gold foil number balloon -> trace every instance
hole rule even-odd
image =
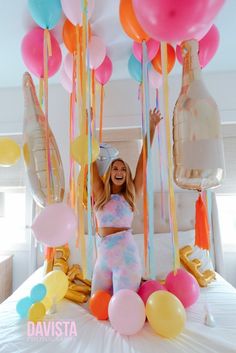
[[[33,196],[35,200],[40,206],[44,207],[47,202],[47,175],[46,142],[46,123],[45,116],[39,104],[32,79],[29,73],[25,73],[23,79],[23,85],[25,102],[24,123],[23,133],[24,137],[24,143],[23,150],[25,163]],[[55,138],[50,128],[49,129],[49,144],[51,164],[51,185],[50,189],[51,203],[59,202],[63,201],[65,187],[63,167],[60,155]]]
[[[219,111],[215,102],[207,90],[201,78],[201,70],[198,58],[198,42],[194,40],[184,42],[181,46],[183,58],[183,65],[182,88],[174,109],[173,126],[173,137],[174,143],[173,147],[174,165],[174,178],[175,182],[179,187],[187,189],[200,190],[219,186],[222,180],[224,164],[223,151],[223,144],[221,136]]]

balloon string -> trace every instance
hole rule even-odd
[[[170,222],[170,226],[174,248],[174,270],[176,271],[180,266],[179,252],[178,235],[178,230],[176,214],[176,210],[174,190],[173,183],[172,174],[173,176],[172,155],[171,137],[170,128],[169,104],[168,78],[167,73],[167,46],[165,42],[161,42],[161,57],[163,77],[164,101],[165,118],[166,136],[167,151],[168,163],[168,176],[169,198],[169,208]]]
[[[41,108],[43,104],[43,93],[44,95],[43,90],[43,78],[40,78],[39,81],[39,101]]]
[[[77,207],[79,215],[79,225],[77,233],[76,242],[76,247],[78,247],[79,241],[80,239],[80,245],[81,261],[83,276],[84,277],[87,272],[86,253],[86,246],[84,232],[84,211],[82,201],[81,201],[83,193],[84,187],[84,178],[85,168],[82,164],[81,167],[78,179],[78,192],[80,197],[77,202]]]
[[[102,138],[103,122],[103,115],[104,99],[104,87],[101,83],[100,88],[100,117],[99,124],[100,122],[99,127],[99,141],[101,145],[102,142]]]
[[[93,68],[91,78],[91,94],[92,110],[93,114],[92,115],[92,131],[93,135],[94,135],[96,120],[96,103],[95,86],[95,71]]]

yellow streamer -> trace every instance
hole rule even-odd
[[[161,58],[162,64],[163,82],[164,104],[165,115],[166,133],[166,137],[168,160],[168,183],[169,189],[170,211],[170,218],[172,235],[174,240],[174,250],[175,254],[174,265],[175,272],[180,266],[179,250],[178,235],[178,228],[176,214],[176,210],[174,190],[172,176],[173,176],[172,153],[171,138],[170,127],[169,104],[168,76],[167,69],[167,45],[164,41],[161,44]]]
[[[78,188],[79,196],[77,204],[77,214],[79,214],[79,228],[77,233],[76,246],[80,245],[81,256],[82,266],[83,275],[84,277],[87,272],[86,255],[86,248],[84,230],[84,217],[83,200],[84,184],[85,166],[81,166],[80,175],[79,173],[78,182]],[[80,243],[79,245],[79,241],[80,239]]]

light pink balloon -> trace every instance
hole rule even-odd
[[[198,57],[199,55],[199,61],[201,68],[205,67],[211,60],[214,56],[219,46],[219,41],[220,37],[219,32],[216,26],[212,24],[212,26],[205,36],[199,41],[199,52]],[[183,60],[181,52],[181,49],[179,45],[177,45],[176,50],[176,54],[178,61],[182,64],[183,64]]]
[[[154,89],[159,89],[162,85],[162,75],[158,73],[155,69],[152,68],[154,67],[151,67],[148,72],[149,81],[151,85]]]
[[[145,322],[146,317],[144,304],[142,300],[137,293],[131,290],[126,289],[122,289],[113,295],[109,303],[108,312],[110,322],[113,328],[121,334],[126,335],[131,335],[135,334],[141,330]]]
[[[66,19],[67,18],[63,15],[62,15],[59,21],[55,27],[50,31],[56,39],[60,45],[61,44],[63,43],[63,29],[64,23]]]
[[[165,290],[165,288],[158,281],[154,280],[149,280],[145,282],[140,286],[140,287],[138,291],[138,295],[140,296],[146,306],[146,303],[150,295],[154,292],[160,290]]]
[[[65,71],[65,70],[64,66],[63,66],[60,73],[60,82],[65,90],[70,93],[72,93],[72,82],[67,75]]]
[[[82,24],[83,8],[83,1],[81,0],[61,0],[62,9],[66,16],[70,21],[73,25]],[[95,1],[93,0],[88,0],[88,20],[91,16],[94,8]]]
[[[96,69],[101,65],[105,58],[106,54],[106,48],[104,43],[102,39],[96,36],[92,36],[90,40],[88,45],[89,49],[89,58],[90,62],[89,62],[91,70],[92,69]]]
[[[64,65],[65,71],[68,77],[72,80],[73,72],[73,55],[69,52],[68,52],[65,57],[64,61]]]
[[[183,0],[179,1],[167,0],[133,0],[132,2],[137,19],[144,31],[150,35],[153,38],[159,41],[165,41],[169,43],[178,43],[190,39],[201,39],[206,34],[213,22],[216,16],[224,4],[225,0]]]
[[[24,63],[30,72],[38,77],[42,78],[44,71],[44,59],[43,55],[44,39],[44,29],[37,27],[27,33],[24,37],[21,44],[21,51]],[[59,45],[57,41],[51,33],[50,35],[51,39],[52,55],[48,57],[48,77],[53,76],[59,69],[61,64],[62,58],[61,50]]]
[[[182,303],[185,308],[189,307],[190,306],[196,302],[198,298],[200,293],[200,289],[197,281],[194,276],[185,270],[183,269],[178,269],[175,275],[174,271],[173,271],[168,274],[165,282],[165,286],[169,292],[170,292],[176,296]]]
[[[95,77],[98,82],[103,85],[105,85],[109,80],[112,74],[112,63],[109,57],[107,55],[104,60],[100,66],[95,70]]]
[[[159,42],[153,39],[149,39],[146,43],[147,47],[148,60],[151,61],[156,55],[158,51],[160,44]],[[132,49],[133,53],[137,60],[142,61],[142,44],[134,41],[133,44]]]
[[[77,222],[76,216],[73,210],[68,206],[64,203],[55,203],[45,207],[41,212],[36,218],[33,223],[32,228],[35,236],[38,241],[41,242],[50,247],[55,247],[65,245],[76,232]]]

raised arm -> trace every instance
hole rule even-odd
[[[94,197],[96,200],[96,196],[102,192],[103,192],[104,188],[104,184],[102,179],[101,178],[99,174],[97,165],[96,161],[92,163],[93,172],[92,183],[92,188]]]
[[[142,194],[143,186],[143,160],[144,146],[143,146],[139,157],[136,169],[136,171],[134,179],[135,190],[136,196],[140,196]],[[156,127],[159,123],[162,118],[160,112],[155,107],[155,109],[149,111],[150,123],[150,141],[152,145]],[[147,155],[147,135],[145,138],[145,149]]]

